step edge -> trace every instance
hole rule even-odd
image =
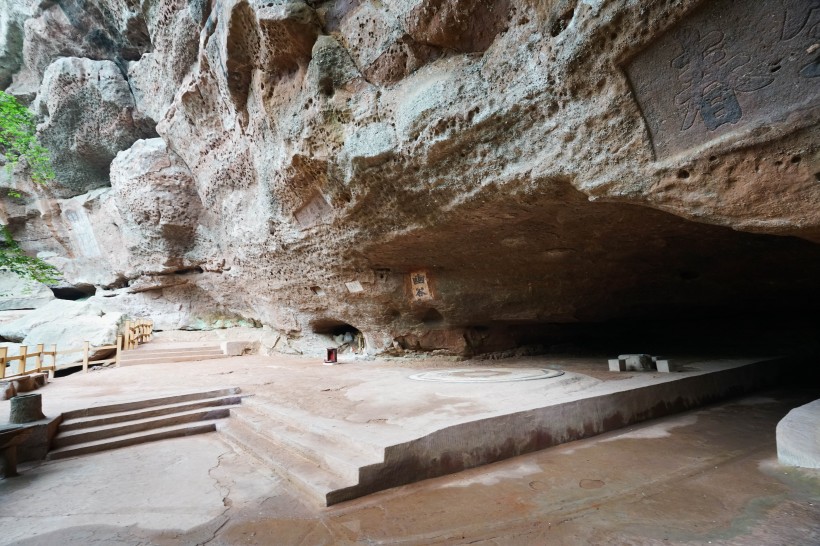
[[[240,394],[242,390],[238,387],[225,387],[225,388],[206,391],[184,393],[149,399],[95,406],[65,412],[61,415],[64,420],[85,417],[123,412],[138,409],[167,405],[163,403],[169,400],[184,398],[184,400],[178,400],[178,402],[208,399]]]
[[[292,457],[318,468],[327,473],[336,477],[340,483],[358,483],[361,473],[361,469],[374,464],[383,464],[383,461],[375,462],[355,456],[360,454],[353,453],[347,458],[338,457],[319,450],[310,448],[281,435],[273,435],[262,432],[245,421],[240,419],[236,419],[232,413],[231,421],[225,421],[221,426],[228,431],[239,429],[270,446],[274,446],[280,451],[286,452]]]
[[[67,433],[57,433],[51,444],[57,448],[86,443],[86,437],[99,435],[98,440],[123,436],[140,432],[145,432],[176,425],[180,425],[219,419],[224,419],[230,417],[230,408],[225,406],[213,408],[202,408],[186,412],[169,414],[137,422],[116,423],[109,426],[97,427],[86,429],[81,429]],[[179,419],[184,419],[178,423],[168,423]],[[130,429],[138,429],[144,426],[146,428],[130,431]]]
[[[384,447],[370,443],[362,442],[357,443],[349,439],[347,435],[336,432],[330,428],[317,425],[313,425],[308,429],[300,429],[295,421],[285,414],[275,410],[271,411],[259,411],[260,405],[249,401],[249,403],[238,406],[232,414],[236,419],[249,420],[242,414],[249,413],[253,413],[289,428],[295,429],[320,441],[325,436],[336,438],[340,438],[342,441],[338,443],[345,447],[349,447],[352,451],[366,454],[368,459],[380,460],[383,461],[385,456]],[[365,446],[364,450],[361,446]]]
[[[254,434],[253,441],[262,443],[263,451],[259,449],[237,434],[235,430],[229,430],[218,426],[218,430],[223,436],[223,440],[234,447],[234,450],[243,453],[271,469],[277,476],[291,484],[297,489],[321,506],[327,506],[328,495],[336,491],[344,490],[358,486],[358,481],[351,485],[349,480],[326,468],[318,465],[283,447],[267,439]],[[325,485],[317,484],[306,476],[307,469],[302,470],[302,466],[310,467],[310,472],[317,472],[325,477]]]
[[[203,404],[201,407],[241,406],[242,395],[229,395],[220,397],[192,400],[157,406],[152,406],[129,411],[67,419],[63,419],[58,429],[65,432],[94,427],[99,422],[109,420],[109,424],[144,418],[142,414],[165,410],[169,413],[158,413],[157,416],[172,413],[174,409]],[[190,408],[191,410],[200,408]]]
[[[166,427],[168,430],[157,429],[122,437],[115,441],[97,441],[74,445],[49,451],[46,460],[56,460],[130,446],[153,441],[208,432],[217,431],[216,422],[212,421],[188,423],[184,426]],[[168,435],[176,432],[183,433],[178,435]]]

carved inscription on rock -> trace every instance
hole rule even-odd
[[[820,0],[719,0],[708,2],[630,61],[625,69],[648,126],[656,155],[663,158],[703,144],[739,130],[768,126],[800,127],[816,122],[820,103]]]
[[[415,301],[423,301],[433,299],[433,296],[428,283],[429,277],[428,273],[425,271],[415,271],[410,273],[410,278],[411,298]]]
[[[78,255],[84,257],[97,257],[102,255],[99,248],[92,224],[84,210],[81,206],[76,206],[72,208],[66,206],[61,213],[63,217],[70,227],[70,235],[73,246]]]
[[[332,212],[332,208],[321,194],[315,193],[303,206],[293,214],[299,224],[304,229],[309,228],[321,223],[328,222],[328,217]]]

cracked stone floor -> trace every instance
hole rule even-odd
[[[818,392],[778,391],[747,397],[631,427],[480,468],[395,489],[328,508],[318,508],[303,503],[297,493],[268,468],[225,444],[217,433],[164,441],[61,461],[24,466],[22,477],[0,481],[0,544],[33,545],[150,545],[203,544],[313,545],[328,544],[641,544],[820,545],[820,471],[787,468],[777,464],[774,433],[776,423],[788,410],[816,398]]]

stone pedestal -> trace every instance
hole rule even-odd
[[[17,424],[29,423],[41,420],[45,418],[42,412],[42,398],[40,394],[26,394],[16,396],[11,399],[10,418],[10,423]]]

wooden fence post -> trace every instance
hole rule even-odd
[[[89,358],[89,349],[90,343],[85,340],[83,348],[83,372],[86,373],[88,372]]]
[[[44,344],[38,344],[36,347],[37,354],[36,355],[36,360],[35,360],[38,374],[41,371],[43,362],[42,359],[42,354],[44,350]]]
[[[53,343],[51,353],[52,351],[52,366],[49,372],[49,379],[54,379],[56,371],[57,355],[57,345]]]
[[[117,336],[117,341],[116,346],[117,344],[115,359],[115,367],[120,367],[121,357],[121,353],[123,349],[123,335]]]
[[[28,347],[23,345],[19,349],[19,354],[20,358],[18,368],[18,374],[23,375],[25,371],[27,360]]]
[[[124,350],[129,350],[131,349],[130,345],[131,341],[131,321],[126,321],[124,327]]]
[[[6,359],[7,355],[7,347],[0,347],[0,379],[5,377],[7,361]]]

